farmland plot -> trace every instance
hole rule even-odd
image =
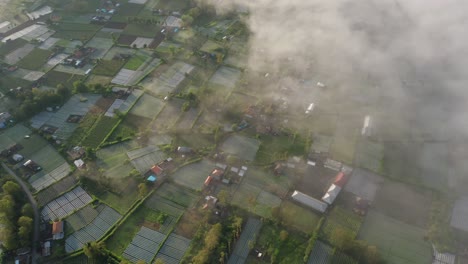
[[[68,190],[72,187],[76,185],[79,181],[73,176],[68,176],[54,184],[41,191],[37,194],[36,198],[38,201],[38,205],[41,207],[45,205],[57,197],[61,194]]]
[[[147,172],[152,166],[162,161],[166,158],[166,154],[160,150],[155,146],[149,146],[147,147],[127,152],[127,155],[131,162],[138,171],[143,174]]]
[[[213,85],[219,86],[229,89],[227,90],[232,90],[236,85],[238,81],[240,78],[241,74],[240,70],[233,68],[225,66],[221,66],[215,73],[210,80],[209,83]]]
[[[194,205],[198,199],[199,197],[196,193],[190,190],[183,187],[178,186],[174,184],[169,183],[165,183],[157,190],[156,194],[161,197],[171,201],[185,207],[190,207]]]
[[[213,169],[216,164],[206,159],[202,160],[202,161],[185,166],[176,171],[172,176],[175,182],[188,188],[195,190],[200,190],[203,188],[204,182],[207,176]]]
[[[123,257],[133,262],[136,262],[143,259],[146,263],[151,263],[151,262],[159,249],[161,245],[166,238],[166,235],[143,226],[133,239],[132,241],[123,254]]]
[[[92,47],[96,49],[96,51],[91,54],[89,58],[95,59],[102,58],[114,44],[112,39],[107,38],[95,37],[94,36],[86,45],[86,47]]]
[[[378,173],[382,171],[382,166],[384,151],[384,147],[383,143],[379,143],[368,140],[362,140],[358,143],[355,161],[358,167],[364,168]]]
[[[193,126],[199,114],[199,110],[194,108],[190,108],[187,112],[185,112],[179,121],[177,125],[177,129],[180,130],[190,130]]]
[[[68,226],[72,231],[71,233],[79,230],[83,228],[89,224],[98,216],[99,212],[99,211],[95,209],[92,205],[87,205],[73,214],[64,219],[67,224],[67,228]],[[67,232],[68,234],[68,229]]]
[[[176,264],[180,262],[188,249],[191,241],[184,237],[171,233],[166,240],[156,256],[155,259],[160,259],[164,261],[164,263],[171,264]]]
[[[377,246],[384,260],[391,264],[430,263],[432,256],[432,251],[430,243],[424,240],[425,232],[423,229],[415,227],[393,219],[375,211],[371,210],[368,214],[362,226],[359,234],[359,238],[367,241],[371,244]]]
[[[225,152],[230,154],[237,155],[239,158],[244,159],[249,161],[253,161],[260,146],[260,142],[256,139],[244,137],[244,136],[235,135],[230,137],[222,144],[221,149]]]
[[[352,234],[354,239],[358,233],[363,219],[358,216],[352,212],[338,206],[337,206],[332,209],[323,226],[321,232],[323,239],[331,244],[331,238],[333,231],[339,228],[344,229],[348,231]]]
[[[39,191],[66,177],[71,171],[71,168],[69,164],[65,162],[63,164],[52,171],[44,175],[42,171],[31,177],[28,181],[31,185],[36,191]]]
[[[158,132],[167,130],[173,127],[177,119],[175,117],[179,115],[181,112],[181,108],[184,101],[183,100],[174,98],[165,104],[164,108],[162,110],[159,114],[155,121],[152,124],[152,130]]]
[[[105,169],[105,176],[112,178],[120,178],[128,176],[133,167],[130,163],[126,162],[129,157],[125,154],[132,149],[138,147],[137,142],[133,141],[127,141],[103,148],[98,150],[96,154],[98,158],[97,163],[99,167]]]
[[[92,201],[92,198],[80,187],[78,187],[67,193],[50,202],[44,207],[41,213],[43,219],[47,221],[50,220],[61,219],[69,215],[75,211],[83,207]]]
[[[102,116],[96,123],[93,127],[89,132],[89,135],[80,143],[84,146],[92,147],[93,148],[97,148],[105,139],[110,132],[111,132],[115,125],[117,125],[120,121],[120,120],[114,117]]]
[[[150,95],[146,94],[144,94],[144,95],[140,97],[138,101],[131,110],[130,113],[131,114],[152,119],[162,110],[164,102],[161,100]]]
[[[2,131],[0,131],[0,150],[2,150],[6,149],[15,144],[18,143],[23,140],[25,135],[28,135],[32,132],[28,128],[20,124],[15,125],[15,126]]]
[[[67,238],[65,242],[65,249],[67,253],[69,253],[81,249],[87,243],[93,241],[99,240],[122,216],[111,208],[105,205],[100,205],[98,208],[99,213],[97,217],[89,224],[83,228],[77,231]]]

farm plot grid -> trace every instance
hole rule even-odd
[[[69,164],[65,162],[60,166],[55,169],[49,173],[45,174],[46,175],[37,174],[32,177],[28,180],[31,185],[36,191],[40,191],[43,189],[64,178],[71,172],[71,168]]]
[[[145,88],[156,94],[166,94],[172,92],[178,88],[185,79],[187,75],[191,73],[195,68],[194,66],[186,63],[180,62],[176,62],[165,72],[159,77],[157,82],[149,83]]]
[[[78,187],[67,193],[50,202],[44,207],[41,213],[43,219],[47,221],[50,220],[61,219],[69,215],[73,212],[83,207],[92,201],[92,197],[84,191],[81,187]]]
[[[40,207],[44,206],[45,205],[57,197],[64,192],[68,190],[72,187],[78,182],[76,178],[72,176],[68,176],[58,182],[43,190],[37,194],[36,198]]]
[[[136,262],[143,259],[146,263],[151,263],[158,250],[163,242],[166,238],[166,235],[159,232],[145,227],[141,227],[140,231],[136,234],[132,241],[123,253],[123,257],[133,262]]]
[[[65,220],[69,227],[74,231],[80,230],[86,226],[90,223],[98,216],[99,212],[99,211],[95,209],[92,205],[88,204],[88,205],[79,210],[75,213],[67,217]]]
[[[169,264],[179,264],[186,252],[189,247],[191,241],[184,237],[171,233],[166,240],[156,256],[155,259],[161,259],[164,263]]]
[[[238,241],[237,242],[232,254],[228,261],[228,264],[243,264],[246,260],[250,251],[249,247],[250,241],[254,241],[260,231],[262,224],[260,220],[255,218],[249,218],[244,228]]]
[[[127,154],[131,162],[138,171],[143,174],[149,170],[153,165],[158,163],[165,159],[166,155],[155,146],[149,146],[144,148],[127,152]]]
[[[67,253],[69,253],[81,249],[83,245],[89,242],[99,240],[121,217],[121,215],[111,208],[105,205],[101,205],[98,209],[99,213],[92,222],[83,228],[77,231],[67,238],[65,242],[65,249]]]

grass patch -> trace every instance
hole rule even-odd
[[[80,40],[84,42],[92,38],[95,34],[102,26],[100,26],[93,24],[70,23],[63,22],[51,28],[56,31],[53,37],[67,39]]]
[[[125,63],[125,61],[123,60],[100,60],[97,65],[93,70],[93,74],[99,75],[110,76],[115,76],[119,71]]]
[[[73,88],[73,83],[76,81],[81,80],[82,76],[63,72],[55,71],[50,71],[45,75],[46,81],[45,85],[52,87],[57,87],[58,84],[63,84],[66,88],[71,89]]]
[[[292,226],[301,231],[308,234],[313,232],[315,227],[319,220],[319,216],[304,208],[300,206],[288,201],[284,201],[281,205],[280,210],[280,215],[282,223],[286,226]]]
[[[52,53],[52,52],[48,50],[38,49],[37,48],[20,60],[16,65],[22,68],[32,70],[36,70],[40,68],[45,63]]]
[[[82,145],[87,147],[96,148],[104,141],[106,137],[120,120],[118,118],[114,118],[105,116],[102,116],[97,122],[94,126],[89,132],[88,136],[82,141]]]
[[[304,156],[307,150],[306,141],[304,138],[298,135],[292,136],[261,136],[261,143],[255,159],[255,161],[261,164],[268,164],[273,162],[277,160],[283,160],[292,155],[297,156]]]
[[[360,227],[362,223],[362,219],[354,213],[346,210],[336,205],[330,212],[322,228],[321,233],[321,238],[325,241],[329,242],[331,245],[331,238],[333,231],[339,228],[344,229],[348,231],[352,234],[354,239],[356,237],[359,231]]]
[[[5,93],[9,91],[9,89],[13,89],[19,87],[28,88],[31,84],[31,82],[18,78],[17,78],[10,76],[0,75],[0,90],[4,92]]]
[[[122,34],[126,34],[141,37],[153,38],[161,28],[159,24],[128,24],[125,28]],[[151,19],[153,18],[152,16]]]
[[[371,210],[368,214],[359,234],[359,238],[367,241],[371,244],[377,246],[383,258],[388,263],[408,264],[417,263],[430,263],[432,256],[432,251],[430,243],[424,240],[425,232],[424,230],[401,222],[375,211]]]
[[[136,70],[146,61],[146,57],[140,54],[137,54],[133,56],[132,57],[126,64],[125,62],[124,68],[127,69],[132,70]]]
[[[185,207],[190,207],[194,205],[198,199],[199,197],[196,193],[190,190],[183,187],[168,183],[165,183],[164,185],[160,187],[156,193],[159,196],[176,203]]]

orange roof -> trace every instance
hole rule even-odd
[[[210,176],[208,176],[205,181],[204,183],[205,185],[209,185],[212,179],[212,177]]]
[[[56,234],[63,233],[63,221],[57,221],[59,222],[54,222],[52,228],[52,234]]]
[[[342,172],[339,172],[336,177],[334,183],[335,185],[340,187],[344,187],[344,186],[347,181],[346,175]]]
[[[163,170],[162,169],[162,168],[157,165],[154,165],[151,169],[151,171],[157,175],[161,174]]]
[[[224,171],[219,169],[214,169],[211,174],[211,175],[215,177],[219,177],[222,176],[222,173],[223,175]]]

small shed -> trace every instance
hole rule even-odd
[[[83,160],[81,159],[76,160],[74,161],[74,165],[79,169],[83,169],[85,168],[85,164]]]
[[[292,195],[292,199],[302,204],[307,206],[320,212],[325,212],[328,206],[328,204],[303,193],[296,190]]]
[[[64,222],[62,221],[57,221],[52,224],[52,232],[53,240],[59,240],[64,238]]]
[[[42,251],[42,255],[43,257],[50,256],[51,254],[51,245],[50,241],[47,241],[43,243]]]

